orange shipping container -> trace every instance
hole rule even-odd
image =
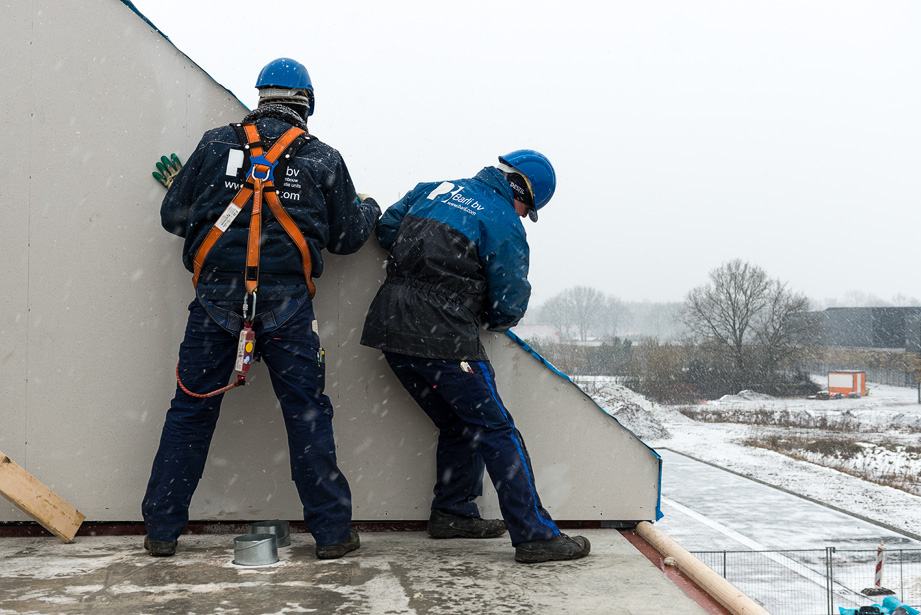
[[[839,393],[845,396],[853,392],[864,395],[866,390],[866,376],[864,371],[836,371],[828,373],[828,390],[830,394]]]

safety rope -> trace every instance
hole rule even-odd
[[[179,370],[179,364],[177,361],[176,374],[177,382],[184,393],[196,398],[206,398],[215,396],[237,387],[246,385],[246,375],[254,359],[255,339],[252,322],[244,322],[239,338],[235,368],[237,378],[231,384],[211,392],[203,394],[195,393],[188,389],[181,381]],[[254,292],[251,315],[255,313],[255,294]],[[244,314],[248,313],[248,300],[244,305]]]
[[[200,394],[190,391],[182,382],[179,373],[179,363],[177,363],[176,372],[176,379],[182,391],[191,397],[200,398],[209,398],[223,393],[231,389],[239,386],[243,386],[246,384],[245,379],[239,379],[224,387],[206,394]]]

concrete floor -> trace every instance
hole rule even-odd
[[[292,533],[290,546],[279,549],[280,562],[264,567],[243,567],[233,564],[233,535],[188,535],[181,538],[176,557],[152,558],[142,548],[142,536],[78,537],[68,545],[53,537],[0,538],[0,615],[53,613],[234,615],[310,613],[353,615],[444,614],[563,614],[648,615],[655,613],[702,615],[704,611],[615,530],[594,529],[569,531],[590,538],[593,552],[584,560],[528,565],[517,564],[508,538],[485,540],[434,540],[422,532],[363,532],[361,549],[338,560],[317,561],[310,534]]]

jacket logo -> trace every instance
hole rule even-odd
[[[472,197],[466,199],[461,193],[463,187],[456,187],[452,182],[443,182],[427,195],[427,200],[433,200],[439,196],[450,194],[450,198],[442,199],[452,206],[475,215],[477,211],[481,211],[485,208]]]
[[[301,170],[290,167],[287,167],[285,174],[285,178],[283,183],[283,187],[292,191],[296,190],[301,191],[302,186],[298,177]],[[299,201],[299,194],[297,199]]]
[[[277,193],[279,198],[292,201],[300,201],[300,191],[302,187],[298,178],[300,170],[287,167],[285,175],[285,179],[282,187],[289,190],[279,190]],[[244,150],[230,149],[228,153],[227,163],[225,172],[227,176],[236,177],[244,161]],[[233,190],[240,190],[241,184],[235,181],[225,181],[225,188]]]
[[[235,177],[240,168],[242,167],[244,159],[244,154],[243,150],[231,149],[228,152],[228,157],[226,169],[226,175]]]
[[[462,188],[458,187],[456,190],[452,191],[455,187],[454,183],[448,182],[443,182],[433,190],[427,197],[428,200],[433,200],[438,196],[450,193],[455,196]]]

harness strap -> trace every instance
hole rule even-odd
[[[308,245],[304,236],[294,221],[283,207],[275,191],[265,192],[266,199],[273,214],[301,253],[303,270],[308,288],[309,296],[311,299],[315,296],[316,289],[312,279],[312,262]]]
[[[227,208],[209,232],[197,251],[193,261],[193,287],[197,287],[198,282],[206,256],[231,223],[242,210],[253,194],[253,190],[247,185],[243,185]]]
[[[246,292],[248,296],[254,293],[258,285],[259,260],[260,254],[261,220],[263,185],[262,180],[254,178],[253,200],[248,237],[245,273],[244,279]]]
[[[279,159],[289,148],[298,147],[311,137],[302,129],[293,127],[285,133],[263,154],[264,145],[254,124],[244,124],[242,127],[251,164],[247,179],[203,241],[193,259],[193,287],[197,285],[207,255],[252,197],[253,205],[251,215],[244,277],[247,296],[257,289],[261,236],[261,217],[263,200],[267,201],[272,212],[301,254],[303,267],[310,297],[315,295],[315,287],[311,279],[312,263],[307,242],[299,228],[282,206],[275,190],[273,173]]]

